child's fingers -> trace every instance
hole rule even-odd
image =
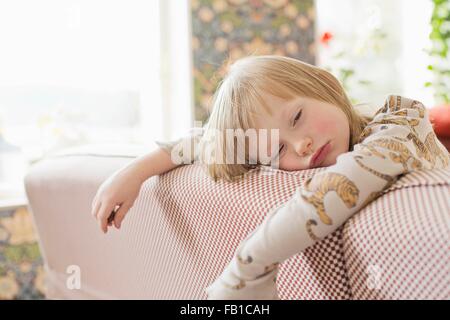
[[[132,204],[128,202],[124,202],[116,213],[114,220],[114,224],[117,229],[120,229],[121,225],[122,222],[125,216],[128,211],[132,206]]]
[[[114,219],[118,209],[121,206],[117,205],[116,205],[111,213],[107,219],[108,226],[112,226]]]
[[[107,232],[108,220],[109,217],[115,207],[115,204],[110,202],[103,202],[100,209],[99,213],[98,213],[97,217],[101,230],[105,233]]]

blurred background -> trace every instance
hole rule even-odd
[[[88,144],[109,145],[146,145],[151,151],[155,140],[172,139],[181,135],[198,121],[204,123],[211,109],[212,95],[225,72],[227,64],[247,55],[272,54],[290,56],[327,69],[340,79],[354,103],[382,104],[387,94],[398,94],[422,101],[427,107],[448,104],[450,99],[450,60],[448,54],[450,31],[450,4],[445,0],[190,0],[0,0],[0,299],[27,299],[42,298],[44,293],[42,263],[23,191],[23,177],[30,165],[45,157],[65,149]]]

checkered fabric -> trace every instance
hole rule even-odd
[[[432,171],[413,172],[403,177],[377,200],[370,204],[347,222],[343,230],[344,253],[353,299],[450,299],[450,170],[437,169]]]
[[[147,283],[158,283],[158,296],[178,298],[205,299],[207,294],[202,290],[212,283],[230,261],[239,243],[262,222],[270,209],[288,200],[292,195],[297,187],[302,185],[312,175],[324,168],[297,172],[289,172],[265,168],[249,173],[246,179],[232,183],[223,181],[215,183],[205,174],[200,166],[194,165],[179,168],[159,177],[155,180],[151,179],[145,183],[133,210],[147,212],[154,221],[148,223],[147,238],[142,243],[153,243],[152,250],[160,250],[149,255],[152,260],[147,263],[153,267],[147,275],[143,275]],[[292,258],[281,266],[278,282],[281,299],[348,299],[350,294],[343,257],[342,229],[339,229],[322,241],[300,254]],[[165,264],[169,262],[177,266],[177,274],[168,275]],[[147,196],[155,197],[152,202]],[[167,279],[161,284],[160,278]],[[180,249],[174,253],[175,247]],[[161,263],[156,264],[154,258]]]
[[[281,265],[277,282],[281,299],[293,299],[410,298],[414,297],[437,298],[449,298],[450,234],[449,229],[450,209],[449,192],[450,170],[433,170],[409,174],[400,179],[379,198],[359,212],[345,225],[321,241]],[[265,168],[249,173],[246,179],[232,183],[222,181],[215,184],[197,164],[179,168],[145,183],[133,210],[146,213],[144,219],[146,233],[138,236],[145,238],[138,241],[149,268],[146,274],[139,275],[145,292],[154,298],[185,299],[206,299],[204,289],[216,279],[231,259],[239,243],[261,223],[270,209],[288,200],[298,186],[302,186],[307,179],[323,169],[290,172]],[[151,244],[151,252],[142,247]]]
[[[153,267],[146,274],[139,277],[152,288],[147,288],[155,298],[188,299],[206,299],[204,289],[216,279],[231,259],[239,243],[254,229],[261,223],[270,209],[283,203],[291,197],[297,187],[302,185],[312,175],[324,169],[290,172],[265,168],[249,173],[245,179],[233,183],[222,181],[215,184],[198,165],[181,167],[145,183],[132,210],[146,213],[146,234],[142,235],[141,246],[151,242],[153,252],[145,253],[148,265]],[[281,299],[349,299],[350,294],[343,256],[342,227],[320,242],[292,258],[281,266],[278,278],[278,285]]]
[[[285,262],[281,267],[278,279],[278,287],[281,299],[303,299],[307,300],[318,299],[351,299],[351,293],[345,267],[342,232],[343,228],[341,227],[321,241]]]

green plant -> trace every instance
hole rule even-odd
[[[432,72],[434,77],[432,81],[425,83],[425,86],[433,89],[435,98],[437,103],[450,103],[450,59],[449,55],[450,33],[450,2],[447,0],[433,0],[434,6],[430,22],[432,27],[432,30],[429,37],[433,46],[428,52],[433,58],[433,64],[428,65],[428,69]]]

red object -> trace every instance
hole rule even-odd
[[[433,124],[434,131],[438,137],[450,137],[450,104],[442,105],[434,107],[430,110],[430,120]]]
[[[430,114],[430,120],[433,124],[433,128],[438,138],[447,149],[450,153],[450,104],[446,104],[434,107],[430,111],[429,116]]]
[[[442,144],[446,147],[449,152],[450,152],[450,137],[439,137],[438,135],[438,138]]]
[[[322,41],[320,42],[326,45],[328,45],[328,43],[333,37],[333,35],[329,32],[324,32],[322,36],[320,41]]]

